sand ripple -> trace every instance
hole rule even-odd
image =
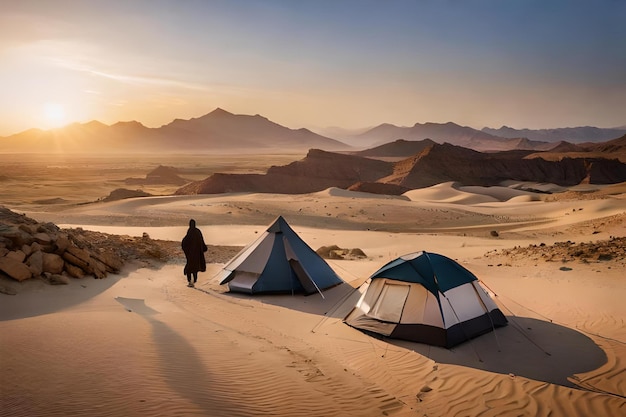
[[[345,293],[345,287],[328,291],[324,300],[319,297],[247,297],[220,293],[220,287],[208,282],[195,290],[184,287],[178,265],[159,270],[160,282],[150,281],[143,272],[126,278],[91,300],[53,314],[0,322],[0,374],[2,378],[0,416],[228,416],[444,416],[619,416],[626,411],[623,376],[625,349],[623,342],[589,334],[607,356],[607,361],[569,379],[582,389],[576,389],[513,374],[490,372],[480,365],[443,363],[428,351],[371,337],[340,322],[343,315],[333,308]],[[519,319],[538,339],[558,330],[560,340],[574,332],[565,328]],[[610,330],[621,323],[607,314],[580,321],[582,327],[589,326]],[[475,348],[495,351],[492,338],[474,341]],[[464,349],[449,350],[448,355],[460,355]],[[545,359],[546,364],[564,365],[553,359]],[[513,326],[500,334],[516,334]],[[135,299],[141,293],[146,299]]]

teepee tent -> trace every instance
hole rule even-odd
[[[372,275],[362,288],[363,293],[357,304],[343,321],[349,325],[356,328],[394,338],[441,346],[450,347],[507,324],[507,320],[473,274],[453,260],[441,255],[422,251],[406,255],[389,262]]]
[[[291,228],[282,216],[279,216],[260,237],[245,248],[228,263],[223,269],[220,284],[228,284],[230,291],[249,293],[300,293],[311,294],[339,284],[343,282],[324,260],[303,241]]]

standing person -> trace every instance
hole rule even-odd
[[[206,263],[204,253],[208,249],[204,241],[201,231],[196,227],[196,223],[194,219],[189,220],[189,228],[186,235],[182,240],[182,248],[186,257],[186,264],[184,268],[184,273],[187,277],[189,287],[194,287],[194,285],[197,281],[197,276],[198,272],[206,272]]]

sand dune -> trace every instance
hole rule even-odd
[[[425,188],[408,191],[404,195],[408,197],[413,201],[431,201],[447,203],[466,204],[476,204],[486,202],[502,201],[488,194],[474,191],[465,192],[459,187],[458,183],[448,182]],[[480,189],[487,189],[487,187],[480,187]],[[470,189],[479,187],[469,187]]]
[[[585,200],[540,201],[539,194],[518,193],[508,187],[457,187],[449,183],[409,193],[403,198],[384,198],[334,189],[307,195],[245,194],[144,198],[81,206],[59,212],[28,212],[38,220],[113,233],[181,240],[189,217],[195,217],[209,245],[247,245],[279,214],[283,214],[295,230],[313,249],[327,245],[363,249],[368,259],[328,261],[346,283],[314,296],[271,295],[250,297],[228,293],[215,280],[223,264],[211,260],[196,289],[186,288],[181,263],[171,263],[156,269],[128,267],[122,274],[102,280],[84,279],[59,288],[28,282],[16,296],[0,295],[0,373],[3,377],[0,416],[27,415],[84,415],[339,416],[426,415],[621,416],[626,411],[624,367],[626,357],[624,260],[573,262],[549,261],[536,257],[511,258],[502,249],[569,240],[586,241],[626,235],[626,199],[620,194]],[[509,319],[510,325],[449,350],[425,345],[369,336],[341,322],[359,296],[358,286],[385,262],[403,254],[424,249],[451,256],[479,277]],[[498,228],[498,238],[488,232]]]

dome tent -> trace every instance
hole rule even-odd
[[[299,293],[312,294],[342,283],[343,281],[322,258],[301,239],[291,228],[282,216],[279,216],[262,235],[236,255],[223,269],[220,284],[228,284],[230,291],[253,294],[258,293]]]
[[[442,255],[423,251],[402,256],[386,264],[372,275],[362,288],[363,294],[353,309],[344,319],[345,323],[356,328],[394,338],[447,347],[448,348],[507,324],[507,320],[473,274],[453,260]]]

